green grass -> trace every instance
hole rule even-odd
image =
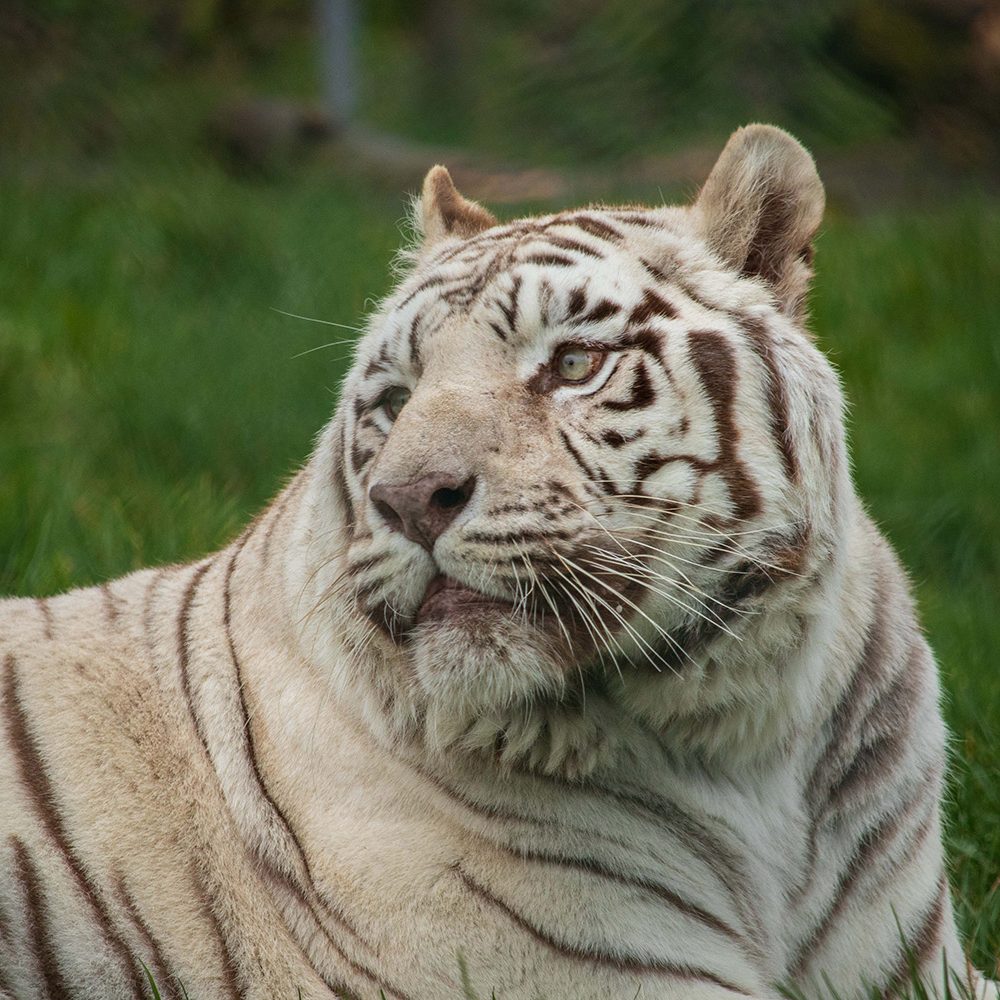
[[[189,559],[226,541],[307,454],[313,437],[331,411],[348,349],[341,345],[301,354],[350,332],[289,318],[278,309],[355,325],[369,300],[385,292],[404,207],[403,195],[313,168],[266,185],[234,180],[196,157],[157,164],[148,155],[141,166],[63,176],[57,183],[13,171],[0,188],[0,594],[49,593],[111,577],[144,564]],[[950,207],[863,219],[832,217],[820,241],[813,325],[844,378],[851,403],[850,425],[859,490],[911,569],[927,631],[942,663],[955,751],[948,832],[959,915],[980,967],[994,968],[1000,940],[1000,615],[1000,203],[972,196]]]

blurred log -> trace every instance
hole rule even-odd
[[[301,159],[307,148],[331,137],[337,132],[337,127],[329,114],[322,108],[272,99],[245,99],[220,107],[208,124],[208,138],[217,155],[231,169],[239,172],[272,173]]]

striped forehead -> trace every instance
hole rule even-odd
[[[663,260],[672,257],[671,271],[678,267],[672,252],[679,242],[661,217],[639,211],[621,210],[567,214],[523,220],[490,230],[439,251],[418,274],[398,290],[387,321],[385,342],[400,362],[421,368],[421,347],[445,324],[463,317],[500,342],[516,348],[533,342],[542,331],[568,326],[577,327],[611,322],[624,310],[632,311],[650,286],[666,279]]]

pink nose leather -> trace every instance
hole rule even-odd
[[[391,529],[401,532],[408,538],[431,551],[436,541],[450,525],[467,504],[475,488],[475,475],[464,479],[454,474],[435,472],[405,484],[391,484],[380,481],[371,486],[369,496],[378,512]]]

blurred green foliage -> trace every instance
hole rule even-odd
[[[399,130],[414,122],[426,138],[472,141],[508,154],[525,149],[567,162],[582,157],[615,158],[681,145],[697,135],[725,130],[738,120],[777,119],[800,131],[807,140],[867,138],[891,127],[892,117],[873,92],[836,68],[823,51],[824,40],[847,5],[807,0],[796,4],[704,3],[697,0],[583,0],[577,3],[555,3],[544,0],[499,0],[479,6],[438,2],[426,5],[422,18],[386,17],[373,23],[369,36],[369,64],[393,65],[393,72],[368,78],[372,115]],[[450,79],[441,84],[447,60]]]
[[[363,117],[371,124],[420,139],[466,145],[520,159],[561,163],[615,159],[678,148],[703,135],[715,140],[738,123],[757,119],[778,121],[812,144],[855,143],[903,131],[926,132],[957,161],[986,162],[1000,154],[1000,11],[979,0],[800,0],[796,2],[671,0],[373,0],[359,3]],[[7,0],[0,12],[0,79],[10,94],[5,113],[14,131],[33,132],[46,116],[78,131],[77,146],[92,153],[115,144],[118,96],[142,78],[182,74],[208,62],[266,87],[273,66],[297,39],[301,79],[315,80],[312,19],[318,0]]]

